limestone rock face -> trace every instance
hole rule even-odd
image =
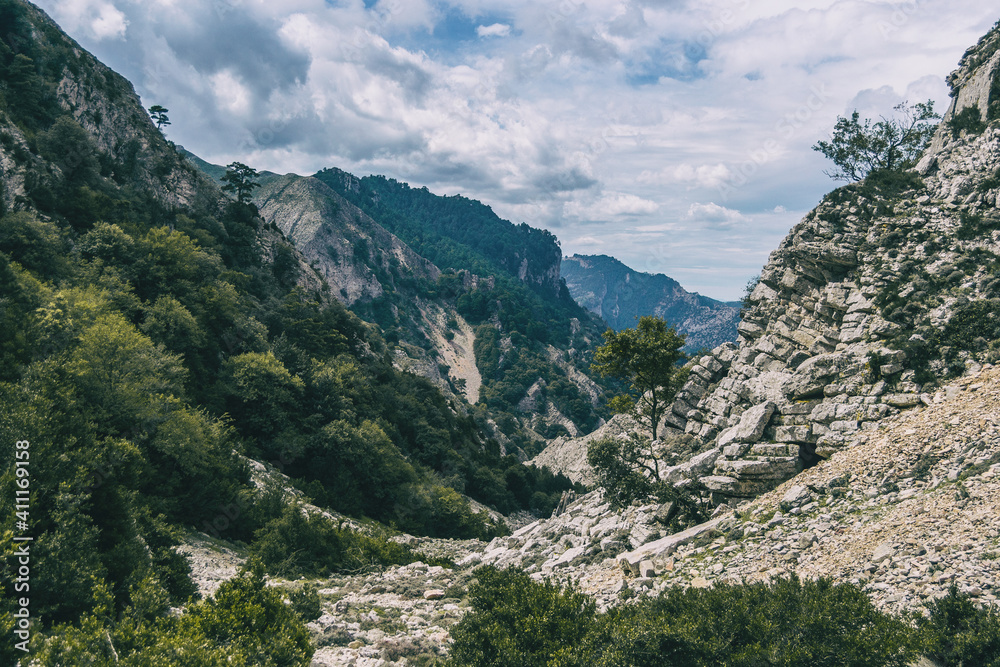
[[[952,375],[975,370],[996,355],[988,342],[1000,336],[1000,284],[991,269],[1000,258],[1000,182],[995,175],[1000,153],[1000,100],[991,98],[1000,87],[1000,31],[995,30],[968,52],[950,81],[954,89],[953,101],[929,148],[914,170],[890,183],[868,181],[839,188],[795,226],[770,257],[743,315],[737,344],[724,345],[697,361],[665,420],[667,427],[701,439],[704,448],[719,447],[723,452],[703,482],[718,495],[717,500],[754,496],[774,487],[810,465],[839,451],[852,436],[901,411],[923,405],[938,382]],[[973,106],[987,123],[982,133],[953,132],[949,120]]]
[[[349,306],[360,300],[369,301],[383,295],[383,281],[390,281],[390,287],[404,275],[434,281],[441,273],[432,263],[418,255],[399,239],[376,223],[318,179],[293,175],[266,178],[260,189],[255,192],[254,200],[265,219],[274,222],[298,249],[313,260],[318,271],[330,285],[336,297]]]
[[[592,485],[596,482],[593,470],[587,462],[587,448],[591,442],[608,437],[622,437],[626,434],[637,429],[639,425],[628,415],[618,415],[589,435],[578,438],[556,438],[537,456],[527,463],[539,466],[547,466],[555,472],[560,472],[575,482]]]

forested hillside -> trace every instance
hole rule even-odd
[[[444,272],[430,292],[451,302],[458,313],[475,328],[475,359],[482,378],[481,402],[489,409],[501,431],[529,454],[537,453],[539,443],[519,437],[518,426],[534,427],[546,438],[564,434],[569,427],[573,434],[591,432],[604,412],[599,388],[582,374],[588,373],[591,356],[606,325],[572,300],[559,273],[561,254],[557,239],[547,231],[502,220],[487,205],[461,196],[445,197],[380,176],[357,178],[338,169],[326,169],[315,175]],[[556,410],[555,419],[535,417],[549,405]]]
[[[16,442],[29,443],[31,505],[20,531],[32,537],[31,613],[39,648],[53,624],[76,624],[84,637],[112,637],[137,651],[161,642],[164,656],[191,640],[208,654],[238,631],[213,625],[218,608],[152,629],[168,605],[180,606],[193,591],[186,562],[170,548],[192,527],[241,542],[271,571],[320,571],[415,558],[406,549],[366,536],[287,510],[279,491],[254,488],[247,458],[271,462],[320,506],[419,534],[476,537],[504,529],[471,509],[462,492],[503,510],[550,509],[568,482],[504,456],[473,416],[464,414],[425,379],[397,371],[379,332],[340,305],[278,229],[261,219],[255,206],[230,201],[179,154],[150,121],[129,83],[93,59],[34,6],[18,0],[1,0],[0,13],[0,456],[14,462]],[[4,464],[0,492],[10,500],[18,487],[13,465]],[[244,583],[264,607],[273,602],[250,573]],[[4,553],[0,580],[12,591],[14,560]],[[14,600],[4,597],[2,627],[9,636]],[[59,641],[77,631],[55,631],[48,655],[59,655]],[[83,664],[81,655],[68,653],[51,664]],[[14,525],[12,504],[4,500],[4,528]]]

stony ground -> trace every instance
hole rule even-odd
[[[450,569],[419,564],[318,581],[324,614],[309,625],[317,646],[313,665],[372,667],[436,664],[446,655],[450,629],[469,609],[467,589],[479,564],[518,565],[536,576],[574,580],[604,608],[654,594],[669,586],[710,586],[717,581],[757,581],[795,573],[803,577],[827,576],[861,585],[881,609],[897,612],[919,611],[929,598],[944,595],[952,584],[988,605],[1000,602],[1000,370],[988,366],[978,374],[964,378],[925,399],[927,404],[906,411],[856,435],[846,449],[769,493],[735,508],[723,507],[711,521],[679,534],[663,536],[664,506],[646,504],[615,512],[597,491],[572,501],[560,516],[523,525],[510,536],[489,542],[399,538],[429,556],[450,558],[458,564]],[[201,536],[181,549],[191,560],[199,587],[207,594],[235,572],[243,557],[223,543]],[[293,587],[302,583],[277,580],[272,584]]]
[[[1000,371],[991,368],[937,392],[928,406],[915,408],[881,423],[878,429],[856,437],[849,448],[745,506],[714,530],[660,558],[662,576],[657,585],[709,585],[714,580],[755,580],[795,572],[804,577],[829,576],[863,586],[879,607],[894,611],[919,610],[928,598],[943,596],[952,584],[986,603],[996,604],[1000,589],[1000,385]]]

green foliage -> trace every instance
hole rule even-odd
[[[304,622],[309,622],[318,619],[322,614],[321,600],[318,591],[318,586],[314,583],[306,583],[300,588],[292,590],[289,594],[289,598],[292,609],[301,617]]]
[[[158,130],[162,130],[162,127],[171,124],[168,115],[169,109],[157,104],[150,107],[148,110]]]
[[[96,149],[88,133],[74,120],[68,116],[61,116],[48,131],[39,134],[37,142],[41,155],[61,169],[67,186],[89,185],[95,182],[100,170]]]
[[[744,288],[744,292],[740,300],[740,315],[741,319],[746,315],[752,304],[751,297],[753,292],[756,288],[760,281],[760,274],[757,274],[749,279]]]
[[[891,118],[882,117],[877,123],[867,119],[862,123],[858,112],[854,111],[850,118],[839,117],[830,141],[819,141],[813,148],[834,162],[837,169],[826,174],[835,180],[862,181],[871,173],[880,170],[903,171],[913,164],[931,138],[935,128],[934,121],[941,117],[933,111],[933,101],[929,101],[909,106],[904,102],[894,108],[899,116]]]
[[[258,172],[253,168],[239,162],[234,162],[227,165],[227,171],[221,179],[225,183],[222,187],[223,191],[232,193],[236,198],[237,203],[245,205],[249,203],[254,189],[261,185],[255,180],[258,176]]]
[[[907,665],[913,656],[906,625],[877,611],[862,591],[848,584],[834,585],[828,580],[802,582],[795,577],[766,584],[716,584],[712,589],[670,589],[656,599],[647,599],[634,606],[616,608],[605,616],[580,653],[592,657],[589,664],[647,666],[758,665],[763,657],[770,664],[811,666],[828,665]]]
[[[478,569],[479,583],[471,588],[473,609],[455,628],[451,664],[505,666],[509,665],[670,667],[784,665],[791,667],[893,665],[904,667],[916,656],[908,625],[877,611],[861,590],[849,584],[834,585],[828,580],[802,581],[794,577],[765,584],[717,584],[711,589],[668,589],[656,598],[645,598],[636,604],[618,606],[603,614],[595,614],[593,603],[573,589],[563,590],[550,582],[536,582],[521,571]]]
[[[684,345],[685,337],[680,335],[661,318],[650,316],[640,317],[637,327],[616,332],[609,330],[604,333],[605,343],[595,353],[592,368],[601,375],[619,378],[630,385],[630,396],[635,406],[635,414],[652,433],[652,438],[656,440],[660,418],[686,377],[676,364],[685,357],[679,349]]]
[[[1000,615],[996,610],[977,606],[968,594],[962,593],[953,585],[945,597],[934,600],[928,605],[930,615],[917,617],[918,630],[924,653],[935,660],[943,667],[959,667],[975,665],[986,667],[995,667],[1000,664]]]
[[[940,346],[947,346],[954,351],[974,349],[977,344],[982,345],[989,341],[1000,339],[1000,299],[982,299],[974,301],[968,301],[957,306],[948,322],[940,332],[937,341]]]
[[[982,113],[978,106],[971,106],[963,109],[947,122],[948,129],[950,130],[953,138],[958,138],[963,131],[971,135],[982,133],[986,128],[986,124],[983,119]]]
[[[499,570],[492,567],[483,567],[473,571],[478,580],[468,589],[472,612],[464,617],[451,631],[453,642],[448,663],[456,666],[483,667],[542,667],[555,664],[568,664],[560,661],[573,655],[575,649],[592,629],[595,617],[595,604],[591,599],[571,587],[565,590],[552,581],[536,582],[523,572],[515,569]]]
[[[222,583],[213,598],[193,606],[182,619],[182,626],[189,626],[193,634],[202,634],[216,645],[224,648],[230,659],[247,664],[278,667],[308,665],[313,653],[308,633],[295,611],[283,601],[281,593],[265,584],[263,563],[251,559],[237,577]]]
[[[617,507],[627,506],[634,501],[653,497],[656,486],[656,479],[652,464],[654,453],[649,439],[634,433],[625,438],[610,437],[595,440],[588,445],[587,462],[594,469],[597,480],[597,485],[604,489],[607,499]]]
[[[255,534],[251,552],[272,573],[290,578],[303,575],[326,576],[333,572],[352,572],[385,565],[410,563],[420,559],[413,551],[397,543],[389,541],[383,536],[373,537],[347,529],[336,528],[328,519],[320,515],[308,514],[298,505],[286,505],[281,515],[268,523]]]
[[[661,503],[671,503],[669,514],[666,518],[667,530],[672,533],[708,520],[712,507],[705,488],[698,482],[678,488],[660,479],[656,453],[651,441],[647,438],[632,432],[627,437],[598,439],[588,444],[587,463],[594,469],[598,486],[605,490],[605,497],[616,507],[621,508],[634,502],[655,498]]]
[[[15,212],[0,218],[0,250],[26,269],[47,280],[57,280],[67,276],[71,270],[71,265],[67,258],[67,249],[62,235],[58,227],[53,223],[40,220],[35,216],[26,212]]]

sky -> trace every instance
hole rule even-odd
[[[443,195],[460,194],[486,202],[503,218],[549,229],[559,238],[564,254],[609,254],[637,270],[667,274],[692,291],[723,300],[737,300],[788,231],[837,184],[823,173],[833,166],[810,147],[828,137],[838,117],[857,109],[865,118],[891,114],[897,103],[933,100],[942,114],[950,98],[945,80],[961,57],[1000,17],[1000,2],[927,0],[280,0],[36,0],[74,39],[132,82],[146,107],[159,103],[170,110],[166,137],[215,164],[241,161],[261,170],[309,175],[325,167],[338,167],[357,175],[382,174]]]

